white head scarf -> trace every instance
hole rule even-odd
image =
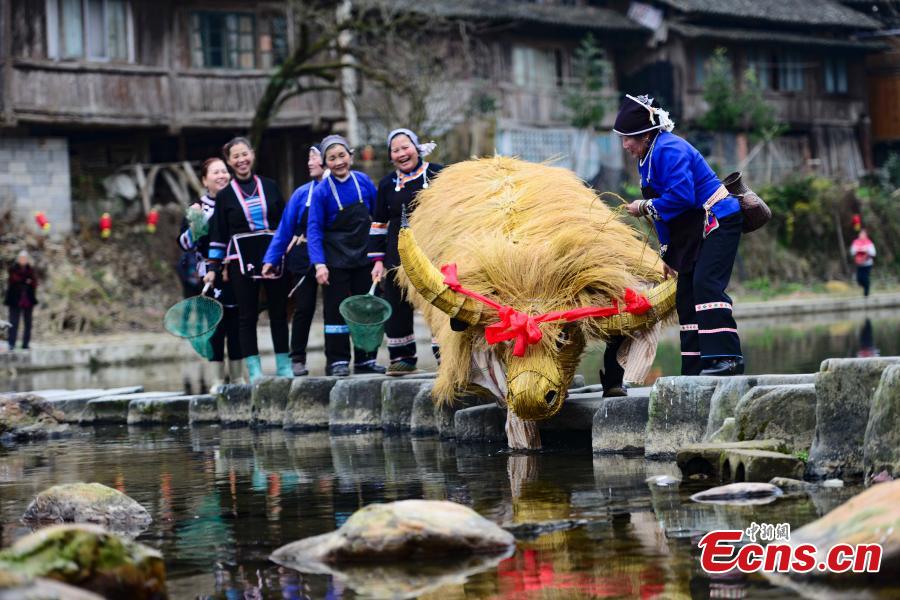
[[[394,137],[401,134],[408,136],[417,150],[420,157],[424,157],[431,153],[436,147],[436,143],[433,141],[422,144],[420,144],[419,140],[415,133],[408,129],[404,128],[399,128],[390,132],[387,137],[388,150],[390,150],[390,144]]]

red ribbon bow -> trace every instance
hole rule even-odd
[[[441,271],[444,276],[444,282],[449,288],[479,301],[497,310],[501,320],[485,327],[485,339],[490,345],[514,339],[513,356],[523,357],[528,346],[538,343],[543,338],[539,323],[562,320],[568,322],[591,317],[608,317],[622,312],[617,301],[610,307],[584,307],[563,311],[556,311],[535,315],[529,315],[507,305],[502,305],[484,296],[463,287],[458,279],[457,268],[454,262],[441,267]],[[653,307],[647,298],[630,288],[625,289],[625,306],[624,311],[633,314],[644,314]]]

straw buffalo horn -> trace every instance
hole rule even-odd
[[[451,290],[444,282],[443,274],[432,263],[417,244],[409,225],[405,205],[402,210],[400,231],[398,237],[398,248],[404,272],[417,291],[423,298],[457,322],[454,330],[465,329],[460,324],[477,325],[485,318],[481,311],[485,307],[480,302]]]

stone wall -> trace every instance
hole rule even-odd
[[[65,234],[72,230],[71,189],[68,144],[66,138],[36,138],[0,137],[0,206],[10,206],[18,219],[32,229],[37,230],[33,213],[43,210],[51,224],[51,234]]]

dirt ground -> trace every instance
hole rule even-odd
[[[30,227],[26,230],[8,215],[0,215],[0,264],[5,269],[0,287],[5,293],[7,282],[6,270],[21,249],[28,249],[38,276],[38,305],[34,317],[34,336],[45,339],[122,332],[160,331],[162,319],[167,308],[182,298],[182,289],[175,268],[182,253],[176,242],[183,213],[177,206],[162,210],[156,232],[151,234],[144,223],[113,223],[111,236],[105,240],[100,237],[99,226],[85,227],[78,233],[62,237],[34,232]]]

